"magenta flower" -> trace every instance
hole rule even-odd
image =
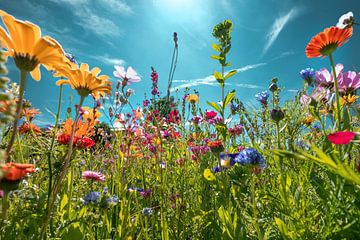
[[[140,82],[141,80],[140,75],[139,77],[137,73],[130,65],[127,70],[126,72],[125,69],[125,68],[121,66],[116,65],[113,67],[117,70],[113,72],[113,74],[114,76],[123,80],[122,82],[122,86],[124,87],[133,83]]]
[[[316,71],[316,74],[315,85],[318,86],[329,88],[333,88],[334,82],[333,75],[332,71],[331,73],[325,68],[323,68],[318,71]],[[340,81],[342,76],[342,74],[344,67],[342,64],[337,64],[335,67],[335,69],[337,76],[338,81]]]
[[[84,171],[82,174],[82,178],[86,180],[92,180],[102,182],[105,180],[105,176],[102,174],[98,172],[90,171]]]
[[[346,131],[342,132],[336,132],[328,135],[327,137],[330,142],[337,145],[345,145],[350,143],[353,138],[354,138],[356,134],[353,132]]]
[[[342,92],[347,93],[351,93],[355,91],[360,88],[360,73],[359,73],[352,71],[348,71],[342,74],[342,77],[339,81],[339,91]]]

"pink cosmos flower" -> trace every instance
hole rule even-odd
[[[123,87],[129,85],[130,85],[133,83],[140,82],[141,80],[140,75],[139,77],[137,73],[130,65],[127,70],[126,72],[125,69],[125,68],[121,66],[116,65],[113,67],[117,70],[113,72],[113,74],[115,77],[123,79],[122,85]]]
[[[316,71],[316,77],[315,82],[316,86],[320,86],[325,87],[332,88],[334,83],[333,75],[332,71],[331,73],[325,68],[323,68],[318,71]],[[338,81],[340,81],[344,67],[342,64],[337,64],[335,67],[335,69],[337,76]]]
[[[339,81],[339,91],[341,92],[350,93],[360,88],[360,73],[359,73],[352,71],[348,71],[342,74],[342,77]]]
[[[84,171],[82,174],[82,178],[86,180],[92,180],[102,182],[105,180],[105,176],[102,174],[98,172],[90,171]]]
[[[340,145],[345,145],[350,143],[353,138],[354,138],[356,134],[353,132],[345,131],[343,132],[336,132],[328,135],[328,137],[327,137],[330,142],[337,145],[342,144]]]

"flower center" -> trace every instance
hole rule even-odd
[[[24,70],[30,72],[34,70],[39,63],[35,56],[30,56],[27,52],[26,54],[22,53],[17,53],[15,52],[14,56],[14,60],[16,65],[19,69]]]
[[[76,89],[79,95],[83,97],[84,97],[88,96],[91,92],[92,91],[88,88],[81,87]]]
[[[320,53],[324,56],[327,56],[333,52],[337,49],[338,45],[337,43],[330,43],[324,46],[320,49]]]

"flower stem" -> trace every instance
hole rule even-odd
[[[333,59],[331,52],[329,55],[329,58],[332,69],[334,79],[335,93],[337,114],[337,124],[338,131],[341,131],[341,109],[339,93],[338,80],[336,75],[337,75],[335,68],[334,62]]]
[[[21,118],[21,113],[22,109],[24,92],[26,79],[28,72],[20,69],[20,81],[19,98],[17,106],[15,119],[13,125],[12,134],[6,150],[6,158],[5,156],[6,162],[9,162],[10,158],[10,153],[12,149],[17,133],[18,129],[18,123],[20,116]]]
[[[5,222],[7,218],[8,201],[8,195],[7,191],[4,191],[4,194],[2,198],[2,218],[3,222]]]

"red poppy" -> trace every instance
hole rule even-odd
[[[349,144],[353,138],[354,138],[356,134],[353,132],[346,131],[342,132],[336,132],[328,135],[328,140],[332,143],[337,145],[340,144]]]
[[[95,143],[92,139],[87,137],[82,137],[84,138],[78,138],[76,142],[76,146],[80,148],[89,148],[95,145]]]
[[[217,113],[216,112],[211,110],[212,111],[206,111],[205,114],[206,119],[214,119],[212,118],[216,117]]]

